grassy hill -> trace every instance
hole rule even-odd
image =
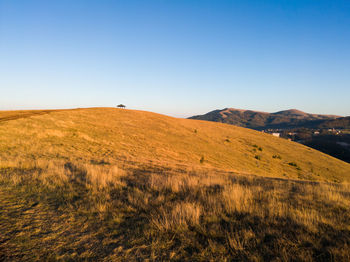
[[[0,134],[2,138],[0,145],[1,160],[16,161],[17,157],[22,161],[61,159],[65,161],[98,162],[145,165],[158,165],[164,167],[186,169],[195,167],[208,168],[215,168],[240,173],[276,177],[298,178],[302,179],[315,180],[341,181],[350,179],[349,175],[350,165],[304,146],[252,130],[223,124],[174,118],[148,112],[107,108],[94,108],[52,112],[47,114],[5,122],[0,125]]]
[[[344,162],[299,144],[274,137],[257,131],[220,123],[174,118],[149,112],[108,108],[92,108],[68,110],[23,112],[0,112],[0,261],[56,260],[131,261],[148,259],[152,260],[199,261],[215,260],[276,261],[293,259],[300,261],[328,260],[347,261],[350,257],[350,209],[350,164]]]

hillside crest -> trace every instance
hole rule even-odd
[[[0,156],[2,160],[14,161],[20,156],[23,162],[28,161],[33,161],[33,156],[47,160],[58,158],[67,161],[79,161],[123,165],[127,163],[134,166],[156,165],[164,168],[179,169],[218,169],[229,172],[262,176],[298,179],[313,180],[341,181],[349,179],[350,169],[349,164],[302,145],[253,130],[219,123],[176,118],[149,112],[111,108],[91,108],[59,111],[6,121],[0,122],[0,135],[3,139],[0,145]],[[11,154],[8,154],[8,148],[11,148]]]

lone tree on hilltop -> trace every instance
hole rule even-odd
[[[126,106],[122,104],[120,104],[116,106],[118,107],[116,108],[125,108]]]

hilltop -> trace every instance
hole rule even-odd
[[[43,114],[0,123],[0,132],[2,139],[0,146],[1,159],[11,161],[19,157],[24,161],[31,161],[34,155],[36,159],[49,160],[56,157],[68,161],[75,161],[119,163],[135,163],[135,165],[157,165],[162,167],[186,169],[194,167],[210,169],[218,169],[246,174],[253,174],[263,176],[315,180],[343,181],[349,178],[350,165],[304,146],[252,130],[225,124],[174,118],[149,112],[108,108],[91,108],[60,111],[50,111]],[[296,163],[297,168],[289,163]]]
[[[309,114],[296,109],[285,110],[273,113],[262,112],[250,110],[246,110],[230,108],[224,108],[226,109],[212,111],[203,115],[199,115],[190,117],[190,119],[194,119],[212,121],[226,123],[230,124],[254,129],[259,130],[265,129],[290,128],[307,127],[316,126],[326,120],[335,119],[340,116],[331,115]]]
[[[348,261],[350,257],[348,246],[350,242],[350,164],[344,162],[302,145],[253,130],[221,123],[174,118],[150,112],[111,108],[91,108],[83,109],[47,111],[22,111],[0,112],[0,261],[252,261],[282,261],[286,260],[307,261]]]

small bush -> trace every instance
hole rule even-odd
[[[205,160],[203,155],[200,159],[200,163],[203,164]]]
[[[255,155],[255,157],[257,160],[261,160],[261,156],[257,155]]]
[[[298,163],[293,162],[289,162],[288,165],[295,167],[296,167],[297,170],[301,170],[301,168],[296,164]]]
[[[275,159],[281,159],[283,158],[279,155],[273,155],[272,157]]]
[[[262,147],[259,146],[255,144],[252,146],[260,151],[264,150],[262,148]]]

